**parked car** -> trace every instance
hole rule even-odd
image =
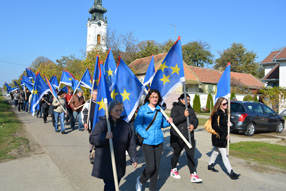
[[[284,128],[284,118],[279,115],[274,111],[270,108],[262,103],[253,102],[245,101],[231,101],[231,118],[230,120],[232,124],[231,128],[230,126],[231,131],[236,132],[242,131],[245,135],[252,136],[257,131],[274,131],[278,133],[282,132]]]

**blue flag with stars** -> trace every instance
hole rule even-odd
[[[182,53],[180,36],[178,39],[169,51],[166,56],[161,65],[157,71],[151,85],[151,89],[157,89],[161,94],[163,101],[167,98],[169,94],[184,82],[185,82],[185,78],[184,71]]]
[[[29,83],[25,81],[22,83],[24,83],[24,87],[27,87],[31,93],[33,90],[33,85],[32,85]]]
[[[59,88],[59,85],[56,75],[53,75],[49,81],[51,85],[55,88]]]
[[[68,88],[69,87],[65,86],[58,91],[65,91],[63,92],[68,93]]]
[[[72,86],[74,78],[73,75],[72,75],[67,71],[63,70],[60,82],[60,84],[64,84],[70,86]]]
[[[57,97],[57,93],[55,89],[50,82],[46,76],[44,76],[45,79],[49,88],[51,93],[52,93],[54,97]]]
[[[35,76],[35,74],[31,69],[27,68],[26,69],[26,74],[29,79],[33,79],[35,81],[36,74]]]
[[[113,88],[113,86],[115,82],[115,80],[116,64],[111,50],[110,48],[104,65],[106,79],[108,86],[109,90],[111,91]]]
[[[92,129],[93,129],[96,123],[99,119],[99,117],[104,116],[105,116],[105,111],[109,108],[105,108],[105,104],[107,103],[107,106],[111,100],[110,94],[106,80],[104,74],[104,72],[102,72],[100,78],[98,86],[97,96],[93,121],[93,125]],[[102,71],[104,70],[103,65],[104,64],[100,64],[100,70]]]
[[[92,88],[92,81],[89,70],[87,69],[89,68],[87,68],[84,74],[81,79],[80,84],[81,86],[87,88],[91,90]]]
[[[152,81],[155,75],[155,70],[154,61],[154,57],[153,54],[148,68],[145,76],[143,85],[148,89],[149,88]]]
[[[93,78],[94,88],[93,86],[94,91],[96,89],[98,89],[98,85],[100,80],[100,64],[99,57],[97,54],[95,65]]]
[[[24,83],[25,82],[31,84],[33,86],[34,85],[29,79],[29,78],[24,75],[23,76],[21,81]]]
[[[117,68],[116,75],[116,79],[115,83],[114,88],[111,94],[112,98],[115,100],[121,101],[123,104],[123,110],[122,115],[126,115],[125,119],[123,119],[127,122],[129,122],[133,116],[138,106],[140,100],[143,94],[145,88],[142,84],[130,69],[121,58],[119,58],[120,60]]]
[[[231,88],[230,87],[231,82],[230,73],[230,66],[231,66],[229,62],[223,73],[217,84],[217,89],[215,97],[215,101],[220,97],[225,97],[227,100],[229,96],[230,97]]]
[[[40,75],[40,73],[39,72],[36,76],[35,83],[33,91],[31,103],[30,110],[33,115],[35,114],[35,110],[39,109],[39,103],[42,97],[50,91],[49,87],[48,86],[45,82]]]

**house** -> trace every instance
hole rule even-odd
[[[262,66],[264,67],[265,75],[262,79],[262,80],[265,84],[265,87],[276,87],[274,86],[282,87],[286,87],[286,47],[279,51],[272,51],[261,63]]]

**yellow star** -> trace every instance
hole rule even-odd
[[[103,100],[103,97],[102,100],[100,102],[96,102],[99,106],[99,107],[98,111],[102,109],[106,110],[105,109],[105,104]]]
[[[91,79],[90,81],[89,81],[91,85],[92,83]]]
[[[179,75],[180,68],[178,68],[178,64],[177,63],[175,67],[169,67],[173,70],[171,74],[176,73]]]
[[[163,78],[159,80],[162,81],[163,81],[163,84],[164,86],[166,82],[170,82],[169,78],[170,76],[171,75],[167,76],[166,77],[163,73]]]
[[[161,65],[159,68],[160,71],[161,69],[164,74],[164,69],[169,67],[165,65],[167,63],[165,62],[162,64]]]
[[[111,93],[111,97],[114,101],[116,96],[117,95],[120,93],[116,93],[115,90],[115,88]]]
[[[121,93],[122,97],[123,97],[123,102],[126,98],[127,99],[130,101],[129,97],[130,93],[127,92],[125,88],[124,91],[124,93]]]
[[[70,81],[72,81],[72,78],[69,78]]]
[[[109,68],[108,72],[107,70],[108,76],[113,76],[113,71]]]
[[[99,79],[96,79],[98,80],[94,80],[96,81],[96,85],[100,84],[99,83]]]
[[[34,94],[38,94],[38,91],[36,90],[33,91]]]

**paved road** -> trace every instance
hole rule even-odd
[[[101,191],[103,190],[103,184],[102,180],[91,177],[92,166],[89,162],[88,155],[88,133],[76,130],[71,131],[68,124],[67,129],[68,134],[64,135],[55,132],[51,124],[51,118],[49,118],[48,123],[44,124],[42,120],[23,113],[19,113],[15,111],[27,130],[39,144],[44,151],[43,153],[28,158],[24,158],[4,163],[0,163],[0,191],[12,191],[25,190],[29,191],[44,190],[50,190]],[[170,165],[170,160],[172,151],[169,146],[169,128],[164,129],[165,144],[160,167],[160,172],[158,184],[158,189],[166,191],[182,190],[180,191],[192,190],[285,190],[286,186],[285,179],[286,175],[278,172],[274,169],[270,171],[257,170],[249,165],[250,162],[235,158],[230,155],[230,161],[235,172],[242,174],[240,180],[231,180],[226,173],[220,158],[216,167],[220,173],[214,173],[207,170],[207,164],[212,147],[211,146],[210,135],[201,126],[196,130],[195,135],[197,142],[196,157],[198,160],[198,165],[197,169],[199,177],[203,179],[203,184],[196,184],[190,183],[188,169],[186,166],[186,158],[185,154],[181,155],[178,165],[179,172],[182,178],[178,180],[169,177]],[[137,169],[134,169],[128,161],[126,176],[120,181],[120,190],[127,191],[134,190],[136,178],[142,172],[144,165],[144,159],[141,149],[139,149],[140,160]],[[232,142],[251,140],[260,140],[272,142],[280,139],[271,134],[267,134],[272,136],[261,137],[255,135],[252,137],[248,137],[241,135],[232,135]],[[148,191],[148,182],[146,188]]]

